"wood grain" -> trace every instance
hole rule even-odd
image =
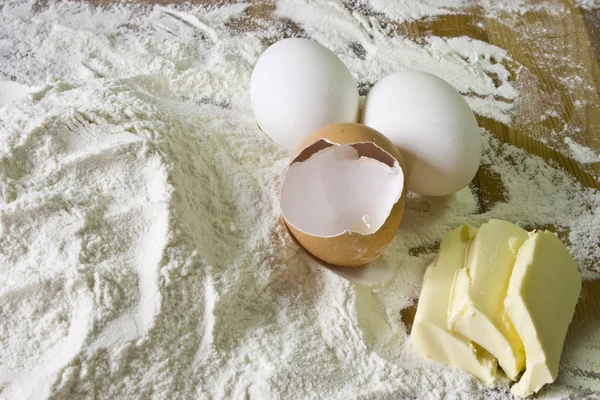
[[[600,94],[597,88],[600,87],[600,10],[586,11],[575,8],[566,1],[564,6],[570,9],[571,13],[554,16],[543,13],[530,13],[520,16],[514,16],[510,25],[503,24],[498,19],[485,17],[480,9],[474,8],[466,15],[445,16],[424,22],[413,22],[410,29],[402,29],[406,34],[443,36],[450,37],[466,35],[506,49],[515,62],[525,67],[532,75],[533,83],[520,89],[526,96],[536,98],[535,103],[518,105],[515,111],[515,122],[510,126],[485,118],[478,117],[479,124],[495,135],[501,142],[510,143],[531,153],[555,162],[571,174],[583,185],[591,188],[600,189],[600,164],[581,165],[575,160],[564,155],[568,154],[565,143],[552,136],[552,132],[561,132],[568,123],[568,135],[576,142],[592,149],[600,155]],[[581,298],[565,344],[565,349],[574,349],[583,339],[600,333],[600,281],[584,282]],[[485,168],[481,168],[475,181],[482,206],[489,210],[495,203],[505,200],[501,182]],[[567,91],[559,79],[566,75],[577,76],[590,85],[593,90],[577,88]],[[411,326],[414,318],[415,307],[404,309],[401,317],[406,326]],[[569,372],[600,379],[599,371],[570,371]],[[539,118],[549,109],[556,110],[558,117]],[[596,352],[600,358],[600,348]],[[552,227],[537,227],[541,229]]]

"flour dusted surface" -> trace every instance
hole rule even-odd
[[[279,19],[244,34],[237,27],[248,23],[245,4],[219,7],[118,7],[102,9],[66,2],[37,9],[32,2],[6,2],[0,17],[0,89],[11,93],[0,101],[0,398],[308,398],[460,398],[509,396],[506,381],[487,389],[466,374],[422,360],[408,340],[408,329],[400,314],[418,298],[423,272],[444,232],[462,223],[479,224],[490,218],[505,218],[529,227],[556,224],[567,239],[586,278],[598,278],[600,207],[599,193],[582,187],[564,172],[485,133],[483,167],[504,187],[505,197],[495,205],[482,204],[474,187],[447,198],[409,198],[401,230],[383,256],[367,267],[354,270],[321,267],[291,240],[279,217],[277,190],[288,156],[257,129],[249,104],[248,87],[253,64],[269,42],[289,34],[284,21],[294,21],[306,34],[337,52],[365,88],[396,68],[418,68],[441,75],[464,93],[476,113],[508,123],[519,92],[504,61],[511,56],[505,50],[467,37],[448,39],[432,37],[419,44],[392,33],[371,17],[336,3],[316,2],[296,10],[297,3],[280,2],[275,11]],[[578,374],[577,370],[600,368],[600,361],[584,350],[599,347],[598,339],[591,338],[567,351],[565,371],[546,396],[600,389],[598,381]],[[396,8],[395,21],[459,11],[459,2],[445,1]]]

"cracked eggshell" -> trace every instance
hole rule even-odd
[[[282,182],[280,203],[282,215],[291,233],[305,249],[318,258],[330,264],[351,267],[360,266],[378,257],[392,240],[400,224],[403,214],[407,189],[402,155],[390,140],[375,130],[364,125],[355,123],[334,123],[326,126],[316,131],[303,142],[294,153]]]

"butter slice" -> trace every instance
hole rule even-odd
[[[455,271],[463,266],[468,243],[477,234],[477,229],[466,224],[446,234],[442,242],[438,255],[426,271],[411,334],[411,338],[421,352],[429,358],[442,363],[451,365],[472,374],[485,383],[490,383],[494,382],[497,365],[496,361],[490,354],[461,334],[448,330],[447,317],[448,302],[453,278]]]
[[[532,233],[519,251],[509,284],[507,297],[504,302],[506,311],[523,342],[526,354],[526,369],[520,380],[512,387],[511,392],[516,396],[525,397],[539,390],[544,384],[553,382],[557,377],[559,362],[568,327],[572,319],[581,289],[581,277],[576,264],[565,247],[557,237],[549,231]]]
[[[507,315],[504,308],[504,303],[511,274],[518,250],[528,237],[527,232],[514,224],[500,220],[491,220],[481,226],[476,237],[469,245],[465,267],[456,271],[452,288],[450,303],[448,309],[448,328],[462,334],[482,347],[498,359],[499,364],[510,379],[515,380],[525,366],[525,354],[522,341]]]

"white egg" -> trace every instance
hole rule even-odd
[[[251,80],[251,98],[254,114],[260,128],[276,142],[290,150],[294,149],[315,130],[334,122],[356,122],[359,115],[359,96],[356,83],[348,69],[334,53],[317,43],[306,39],[293,38],[280,41],[269,47],[260,57],[254,69]]]
[[[428,73],[413,71],[403,71],[389,75],[376,84],[369,92],[363,107],[362,122],[386,135],[399,149],[405,161],[408,175],[407,181],[408,189],[422,195],[439,196],[452,194],[468,185],[475,175],[480,163],[482,147],[480,134],[477,122],[468,104],[458,91],[442,79]]]

